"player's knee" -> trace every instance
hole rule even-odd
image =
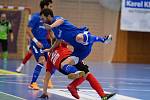
[[[41,56],[38,61],[38,63],[44,64],[45,62],[46,61],[44,56]]]
[[[76,64],[75,63],[74,60],[70,57],[68,57],[68,58],[64,60],[61,64],[61,68],[62,67],[67,64],[72,65]]]
[[[80,43],[84,42],[84,39],[83,34],[78,34],[76,37],[76,41]]]
[[[91,72],[87,72],[85,76],[86,79],[88,75],[92,73]]]

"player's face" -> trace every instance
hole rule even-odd
[[[44,22],[50,22],[52,19],[53,18],[49,15],[48,17],[44,16],[44,14],[42,14],[41,17],[42,18]]]
[[[6,20],[6,14],[2,14],[0,19],[3,21]]]
[[[48,22],[52,20],[52,16],[51,18],[50,14],[47,18],[47,20]]]

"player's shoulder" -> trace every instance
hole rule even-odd
[[[65,19],[61,16],[54,16],[55,21],[56,20],[61,19]]]
[[[40,13],[38,12],[34,13],[33,12],[31,19],[40,19]]]

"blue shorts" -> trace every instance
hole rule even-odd
[[[72,54],[71,55],[71,56],[75,56],[79,58],[79,62],[85,59],[91,52],[92,46],[94,44],[88,44],[90,45],[83,46],[76,48],[74,48],[74,50]]]
[[[37,47],[37,45],[33,42],[31,42],[30,49],[31,49],[34,56],[37,62],[38,62],[39,58],[39,57],[44,56],[47,60],[48,54],[47,52],[43,53],[43,50],[47,48],[50,48],[50,45],[48,43],[44,43],[43,48],[41,48],[41,49]],[[43,44],[43,43],[42,42],[42,44]]]

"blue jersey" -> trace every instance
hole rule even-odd
[[[40,15],[40,13],[36,13],[34,14],[33,14],[31,19],[28,24],[28,27],[32,28],[32,32],[35,38],[40,41],[45,41],[47,39],[47,35],[48,31],[46,29],[43,24],[43,20],[41,20]]]
[[[48,32],[43,24],[44,24],[43,21],[42,19],[41,21],[40,14],[38,13],[34,13],[36,14],[33,14],[31,19],[28,24],[28,28],[29,26],[32,30],[32,32],[35,38],[41,43],[42,43],[43,47],[44,48],[39,49],[41,48],[37,48],[39,47],[32,41],[31,42],[30,49],[31,47],[32,52],[34,55],[37,61],[38,61],[39,57],[43,55],[47,58],[47,53],[43,53],[43,50],[47,48],[50,48],[50,44],[48,43],[47,38]]]
[[[63,19],[64,21],[60,26],[53,28],[52,27],[52,31],[53,31],[55,36],[57,39],[61,39],[65,41],[66,42],[67,42],[73,46],[74,48],[78,48],[83,47],[83,45],[75,41],[75,37],[80,33],[82,33],[88,28],[82,27],[84,28],[79,28],[72,24],[72,23],[65,19],[60,16],[54,16],[51,22],[52,23],[59,19]]]

